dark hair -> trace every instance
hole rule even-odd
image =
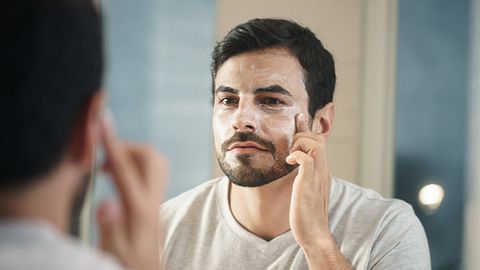
[[[46,174],[59,164],[63,157],[75,123],[88,103],[100,87],[103,67],[102,35],[100,17],[91,0],[16,0],[3,2],[0,11],[0,176],[0,188],[20,188],[32,184],[34,180]]]
[[[259,50],[270,48],[285,48],[297,58],[304,70],[306,88],[309,98],[309,113],[313,117],[317,110],[321,108],[333,100],[334,91],[336,79],[333,56],[323,46],[321,42],[310,29],[301,26],[295,22],[282,19],[252,19],[245,23],[241,24],[230,30],[223,40],[217,43],[212,54],[211,72],[212,76],[212,95],[215,91],[214,80],[218,70],[228,59],[239,54]]]

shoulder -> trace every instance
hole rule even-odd
[[[330,214],[331,227],[339,237],[371,239],[369,240],[374,241],[382,237],[387,231],[400,237],[403,231],[413,228],[417,231],[423,231],[423,228],[410,205],[402,200],[390,198],[385,198],[378,193],[370,189],[360,187],[352,183],[339,179],[333,178],[332,191],[329,208]]]
[[[212,179],[198,186],[175,197],[162,204],[160,208],[160,214],[163,220],[167,222],[175,216],[181,215],[185,215],[189,212],[194,211],[196,212],[201,210],[205,205],[208,200],[215,200],[215,190],[217,186],[223,178],[219,176],[219,178]]]
[[[109,270],[122,269],[118,262],[113,257],[103,254],[92,248],[82,245],[75,239],[62,234],[52,226],[43,222],[33,221],[35,222],[15,221],[0,225],[0,260],[6,269],[100,269]]]
[[[331,198],[333,215],[336,233],[349,244],[357,248],[354,242],[360,242],[367,243],[369,247],[369,269],[412,269],[412,264],[414,269],[429,269],[429,251],[427,241],[423,227],[410,204],[398,199],[385,198],[373,190],[361,187],[343,180],[333,178],[335,187]],[[353,242],[348,240],[345,238],[355,238]]]
[[[373,213],[382,216],[389,215],[394,215],[400,213],[410,213],[414,218],[415,216],[411,206],[407,203],[399,199],[389,198],[385,198],[377,192],[368,188],[364,188],[347,181],[337,178],[333,178],[333,184],[335,187],[332,191],[331,201],[335,207],[342,209],[354,208],[356,211],[363,212],[368,212],[370,217]]]
[[[108,270],[123,269],[115,258],[105,253],[100,253],[99,251],[82,245],[73,239],[68,239],[69,243],[65,243],[65,250],[69,251],[65,257],[65,261],[69,264],[69,269],[77,269],[71,266],[70,264],[74,261],[78,262],[79,269],[103,269]]]
[[[194,254],[198,243],[205,241],[205,237],[215,231],[216,226],[220,226],[221,217],[218,197],[219,193],[218,190],[222,183],[223,178],[217,178],[204,183],[165,202],[160,208],[160,219],[163,232],[163,246],[162,257],[164,262],[171,263],[173,262],[182,264],[180,257],[184,255],[189,256]]]

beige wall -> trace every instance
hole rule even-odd
[[[478,75],[480,72],[480,0],[473,0],[471,3],[471,27],[470,31],[471,35],[470,42],[470,88],[469,129],[468,154],[467,158],[468,162],[467,186],[465,204],[465,231],[464,236],[465,262],[464,269],[480,269],[480,256],[478,255],[480,248],[480,216],[479,212],[480,206],[480,134],[480,78]]]
[[[364,1],[356,0],[344,0],[340,1],[332,0],[299,0],[295,1],[283,0],[217,0],[217,40],[224,36],[229,29],[249,19],[259,17],[276,17],[293,19],[301,24],[310,28],[322,41],[327,49],[333,53],[336,62],[337,80],[335,99],[337,111],[332,135],[329,141],[329,158],[332,169],[334,175],[355,182],[359,182],[360,171],[359,164],[360,151],[361,95],[364,43]],[[218,167],[214,171],[219,174]]]

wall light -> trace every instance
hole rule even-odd
[[[442,186],[437,184],[430,184],[423,186],[420,190],[418,194],[418,198],[420,206],[421,206],[425,213],[429,215],[435,213],[438,209],[442,202],[445,196],[445,192]]]

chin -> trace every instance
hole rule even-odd
[[[260,187],[268,184],[272,182],[280,179],[292,172],[297,167],[284,163],[275,163],[274,165],[267,168],[256,168],[250,165],[241,164],[243,165],[232,166],[225,162],[220,162],[220,166],[225,175],[228,177],[231,182],[239,186],[246,187]]]

